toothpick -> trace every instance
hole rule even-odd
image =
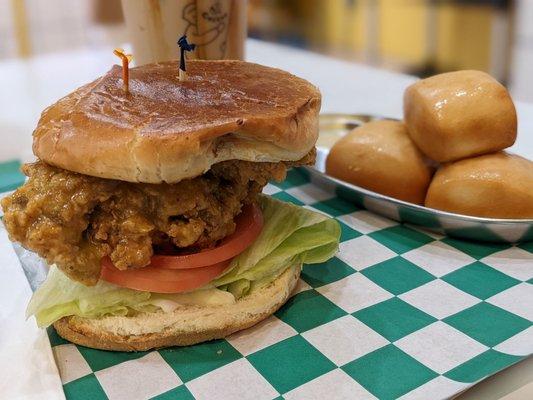
[[[125,54],[124,50],[120,48],[116,48],[113,52],[114,54],[120,58],[121,58],[122,62],[122,76],[124,85],[124,89],[127,95],[129,92],[129,63],[133,58],[134,57],[130,54]]]
[[[186,65],[186,57],[185,52],[192,51],[196,48],[196,44],[189,44],[187,40],[187,36],[183,35],[177,42],[180,49],[180,59],[179,76],[179,80],[183,82],[187,80]]]

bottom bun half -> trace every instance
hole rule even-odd
[[[205,306],[184,305],[171,312],[140,313],[134,316],[108,316],[98,319],[90,319],[73,316],[63,318],[55,322],[54,326],[59,335],[76,344],[98,349],[120,351],[141,351],[172,346],[185,346],[225,337],[235,332],[248,328],[269,317],[286,302],[297,283],[302,266],[292,266],[268,285],[255,289],[248,295],[229,305]]]

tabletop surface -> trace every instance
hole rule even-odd
[[[31,159],[31,134],[43,109],[81,85],[93,80],[108,70],[117,60],[110,49],[81,50],[68,53],[57,53],[25,60],[4,61],[0,63],[0,134],[3,142],[0,148],[0,161],[4,161],[17,154],[24,159]],[[247,49],[247,60],[280,68],[307,79],[320,88],[323,96],[322,112],[363,113],[398,118],[402,117],[402,99],[404,89],[417,78],[331,58],[305,51],[257,41],[249,39]],[[533,104],[517,103],[517,109],[519,117],[519,133],[517,143],[510,149],[533,160]]]
[[[107,71],[116,60],[110,49],[96,49],[54,54],[23,61],[15,60],[0,63],[0,137],[2,141],[0,148],[0,162],[13,158],[31,159],[31,133],[43,109],[67,93]],[[319,87],[323,95],[322,112],[363,113],[399,118],[402,114],[402,91],[417,78],[329,58],[308,52],[250,40],[247,49],[247,60],[281,68],[307,79]],[[470,391],[475,396],[490,393],[491,398],[512,398],[512,391],[520,387],[521,393],[527,386],[531,390],[531,385],[523,386],[524,375],[533,370],[533,364],[529,362],[499,374],[502,378],[494,377]],[[519,119],[519,138],[511,151],[533,159],[533,104],[517,103]],[[461,397],[470,398],[468,392]]]

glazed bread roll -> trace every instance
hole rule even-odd
[[[455,213],[481,217],[498,218],[533,218],[533,162],[521,157],[503,152],[500,152],[463,160],[448,164],[440,168],[433,178],[426,197],[425,206]]]
[[[424,157],[414,144],[407,133],[405,126],[402,122],[384,120],[371,122],[355,129],[335,144],[329,153],[326,163],[326,172],[331,176],[382,194],[412,203],[422,204],[432,175],[432,169],[426,163]]]
[[[505,149],[515,142],[517,131],[517,118],[514,104],[506,88],[486,73],[478,71],[459,71],[438,75],[419,81],[407,88],[404,97],[404,118],[409,134],[418,147],[430,158],[439,162],[446,162]]]

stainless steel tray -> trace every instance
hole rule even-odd
[[[317,145],[317,159],[314,167],[305,167],[310,173],[313,183],[350,201],[361,207],[394,220],[420,226],[432,231],[459,238],[491,242],[498,242],[513,243],[533,240],[533,219],[498,219],[482,218],[451,213],[425,207],[395,199],[348,183],[329,176],[325,174],[325,161],[331,147],[338,139],[354,128],[370,121],[383,118],[377,116],[363,115],[331,114],[323,114],[320,119],[320,133]]]

